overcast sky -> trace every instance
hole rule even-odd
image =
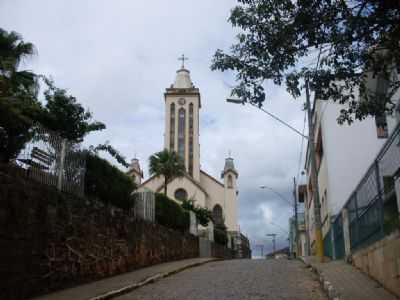
[[[200,89],[202,100],[200,135],[202,169],[218,178],[228,152],[232,152],[239,175],[239,223],[242,232],[248,235],[253,245],[264,244],[266,252],[271,249],[271,242],[264,235],[268,233],[278,233],[278,247],[287,246],[288,217],[292,212],[291,206],[269,191],[260,189],[259,185],[268,185],[285,196],[288,200],[292,200],[292,178],[298,174],[301,137],[254,108],[226,103],[230,85],[234,84],[234,76],[230,73],[211,72],[210,67],[212,55],[218,48],[227,50],[234,41],[235,31],[227,21],[230,10],[236,3],[232,0],[205,0],[201,1],[167,0],[112,0],[0,0],[0,27],[19,32],[25,40],[34,43],[39,54],[24,67],[41,74],[51,75],[57,86],[65,88],[93,113],[94,118],[107,124],[107,130],[88,136],[86,143],[93,144],[108,141],[130,159],[136,154],[139,159],[147,177],[148,157],[163,148],[164,118],[164,90],[174,81],[175,73],[180,65],[177,59],[183,52],[189,59],[185,66],[190,70],[193,83]],[[301,131],[303,127],[302,101],[292,99],[284,89],[267,83],[268,99],[265,108],[277,115]],[[259,255],[259,249],[252,254]]]

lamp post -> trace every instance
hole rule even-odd
[[[309,137],[305,135],[298,130],[296,129],[292,126],[278,117],[271,113],[261,107],[258,107],[258,106],[254,104],[249,102],[249,104],[257,108],[265,113],[274,119],[290,129],[295,132],[299,135],[308,140],[309,140]],[[230,103],[237,104],[245,104],[245,101],[244,101],[240,99],[231,98],[227,98],[226,101]]]
[[[255,246],[255,247],[259,247],[261,250],[261,257],[264,257],[264,245],[260,244],[256,245]]]
[[[295,227],[294,238],[294,242],[296,246],[296,252],[297,254],[298,228],[297,203],[296,186],[296,182],[294,177],[294,186],[295,188],[293,193],[294,197],[294,199],[293,203],[292,203],[280,193],[276,191],[272,188],[264,185],[259,187],[262,189],[268,189],[277,195],[283,200],[290,204],[294,209]]]
[[[290,201],[280,193],[275,190],[272,188],[268,186],[264,185],[262,185],[261,187],[260,185],[260,189],[267,189],[271,191],[275,194],[280,198],[286,202],[290,205],[293,206],[293,203]]]
[[[309,149],[311,166],[311,178],[313,193],[313,199],[315,226],[316,252],[318,258],[321,263],[323,260],[323,253],[324,253],[322,237],[322,232],[321,228],[322,226],[320,208],[321,210],[321,206],[319,196],[319,188],[317,174],[316,159],[314,129],[314,125],[312,119],[312,112],[310,96],[309,83],[307,77],[305,81],[306,100],[305,107],[307,110],[308,126],[309,132],[309,136],[306,136],[296,129],[278,117],[264,109],[252,103],[248,102],[248,103],[262,111],[274,119],[298,134],[299,135],[308,140]],[[226,101],[230,103],[237,104],[245,104],[247,102],[243,99],[231,98],[227,98]],[[314,96],[315,99],[315,93]]]

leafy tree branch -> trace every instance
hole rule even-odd
[[[222,71],[231,70],[236,74],[237,83],[231,94],[261,107],[268,97],[264,82],[271,81],[277,85],[285,85],[289,93],[295,98],[300,97],[306,79],[320,100],[332,100],[345,105],[337,121],[350,123],[355,119],[363,119],[369,115],[380,115],[393,109],[392,97],[399,88],[399,77],[393,78],[392,74],[395,68],[400,65],[400,7],[396,1],[387,0],[377,1],[357,0],[353,1],[335,0],[305,0],[301,1],[281,0],[238,0],[238,5],[232,9],[228,22],[242,30],[237,36],[237,43],[231,46],[228,52],[218,49],[214,55],[211,68]],[[372,77],[381,76],[391,83],[386,94],[377,94],[375,90],[371,90],[367,83],[366,73],[371,73]],[[317,70],[314,63],[321,52],[319,64]]]

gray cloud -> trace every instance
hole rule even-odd
[[[226,104],[224,100],[229,93],[228,84],[234,84],[233,74],[212,72],[209,67],[212,56],[217,48],[228,49],[233,42],[235,32],[226,21],[230,10],[235,4],[234,0],[204,1],[127,1],[101,1],[3,0],[0,4],[1,27],[21,33],[25,40],[33,42],[37,46],[39,55],[26,66],[37,72],[53,76],[58,85],[66,88],[94,113],[95,118],[107,123],[107,130],[89,136],[86,143],[93,144],[108,140],[130,159],[136,153],[147,173],[147,156],[163,148],[164,105],[163,92],[174,80],[175,71],[179,67],[178,56],[183,53],[190,57],[187,66],[191,71],[193,83],[200,89],[202,95],[201,126],[201,155],[202,167],[217,178],[223,166],[225,157],[230,149],[240,174],[239,180],[240,190],[239,221],[242,231],[248,235],[254,244],[264,243],[270,251],[271,244],[264,235],[272,232],[279,233],[278,246],[287,246],[286,233],[277,226],[287,229],[291,208],[270,191],[258,189],[259,185],[269,185],[291,200],[292,177],[297,174],[301,138],[266,115],[252,107]],[[303,115],[300,101],[293,100],[283,89],[267,84],[269,100],[265,107],[299,129],[303,127]]]

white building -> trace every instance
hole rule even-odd
[[[196,205],[208,208],[213,213],[214,221],[224,223],[231,234],[238,232],[237,208],[238,196],[237,182],[238,174],[231,157],[225,159],[225,165],[221,175],[222,182],[202,170],[200,164],[199,119],[201,104],[200,90],[193,85],[190,76],[190,72],[183,67],[177,71],[175,81],[164,93],[165,107],[165,126],[164,143],[165,149],[176,152],[184,159],[186,173],[183,177],[174,179],[168,185],[168,197],[178,201],[184,199],[194,199]],[[138,160],[134,158],[129,172],[135,176],[136,182],[139,186],[138,191],[150,190],[156,192],[162,192],[164,187],[164,178],[153,176],[142,182],[143,174]]]
[[[368,117],[362,121],[355,120],[351,125],[338,125],[337,120],[343,105],[325,100],[317,100],[314,109],[313,121],[315,125],[315,147],[317,155],[317,171],[321,209],[322,234],[324,238],[331,227],[331,219],[338,214],[360,181],[366,173],[387,139],[395,128],[398,121],[398,106],[392,115],[388,114],[380,118]],[[308,176],[307,191],[308,198],[305,202],[306,226],[310,240],[310,247],[313,253],[315,247],[314,208],[312,196],[311,170],[308,150],[307,153],[306,167]],[[380,85],[379,75],[378,78],[369,78],[368,87],[377,93]],[[399,95],[395,95],[394,99],[400,99]]]

